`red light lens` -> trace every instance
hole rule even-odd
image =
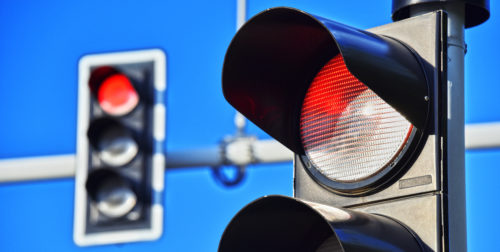
[[[315,77],[306,94],[301,113],[301,136],[304,149],[307,156],[321,174],[334,181],[345,182],[361,181],[374,175],[381,171],[391,163],[399,154],[407,142],[412,131],[413,125],[349,72],[340,54],[330,60]]]
[[[123,74],[114,74],[103,81],[100,86],[97,93],[97,98],[100,105],[103,110],[108,114],[118,116],[126,114],[133,110],[137,105],[139,101],[139,96],[137,92],[134,88],[128,77]]]

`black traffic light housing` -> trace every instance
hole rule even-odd
[[[338,23],[289,8],[276,8],[262,13],[253,18],[242,28],[229,47],[225,59],[223,73],[223,91],[227,101],[258,126],[295,153],[306,159],[300,132],[300,112],[305,95],[311,81],[325,63],[334,56],[341,54],[346,66],[353,75],[399,112],[415,126],[411,144],[406,149],[405,159],[410,159],[423,143],[429,127],[433,80],[435,74],[429,64],[414,52],[412,48],[394,38],[387,36],[379,36]],[[337,184],[338,191],[357,189],[359,194],[375,189],[369,181],[359,184]],[[394,172],[402,169],[393,169],[377,176],[394,176]],[[380,177],[373,177],[372,181],[380,181]],[[439,42],[435,39],[432,46]]]
[[[166,69],[165,55],[160,49],[88,55],[84,56],[79,63],[79,93],[77,147],[77,162],[75,191],[74,241],[81,246],[114,243],[119,243],[157,239],[162,235],[164,174],[165,162],[164,148],[165,134],[165,109],[164,96],[166,85],[165,73]]]
[[[219,251],[238,251],[242,252],[257,251],[303,251],[326,252],[349,251],[400,251],[411,252],[428,251],[426,245],[408,228],[395,220],[385,216],[331,207],[284,196],[269,196],[257,200],[242,209],[233,219],[224,232],[223,237],[219,246]]]
[[[294,151],[294,194],[297,203],[322,209],[331,207],[336,210],[316,212],[324,218],[319,221],[327,224],[336,236],[336,243],[344,251],[376,251],[377,246],[369,247],[375,239],[370,228],[351,229],[352,222],[335,221],[332,212],[347,211],[336,207],[349,208],[347,220],[360,220],[367,213],[384,216],[395,222],[391,224],[376,217],[373,225],[379,226],[378,233],[388,229],[395,223],[406,233],[406,241],[414,251],[446,251],[448,238],[458,232],[465,232],[465,214],[448,210],[447,179],[454,177],[445,174],[451,173],[442,161],[447,104],[446,99],[446,13],[439,11],[364,31],[289,8],[272,8],[253,17],[238,32],[228,49],[225,59],[222,78],[224,95],[230,104],[274,138]],[[412,126],[407,138],[390,161],[371,175],[351,181],[335,180],[311,162],[303,143],[304,137],[301,113],[304,101],[311,84],[324,65],[336,55],[341,57],[348,72],[407,120]],[[275,232],[267,232],[268,224],[260,219],[275,218],[299,218],[300,214],[296,214],[264,202],[284,200],[279,197],[272,200],[265,198],[252,203],[244,209],[231,221],[221,240],[219,251],[232,251],[233,244],[252,244],[262,242],[251,239],[260,233],[267,238],[268,251],[284,249],[283,240],[294,240],[295,231],[284,227]],[[261,203],[265,209],[257,214],[252,214],[254,221],[246,222],[241,218],[247,218],[249,209]],[[448,219],[458,219],[464,222],[462,230],[448,230]],[[393,247],[386,247],[386,251],[411,251],[395,245],[401,241],[393,241]],[[241,223],[246,223],[259,232],[248,231],[247,235],[242,235],[248,226]],[[396,238],[385,235],[385,246]],[[455,196],[465,206],[465,194]],[[347,241],[349,237],[359,242],[354,246]],[[308,228],[304,224],[293,228]],[[346,238],[345,229],[352,235]],[[317,244],[307,248],[319,248]],[[360,139],[368,138],[360,134]],[[262,249],[257,244],[253,248]]]

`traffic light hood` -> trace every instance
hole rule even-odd
[[[241,252],[252,251],[315,251],[319,252],[324,251],[346,252],[355,251],[405,251],[410,252],[425,251],[424,246],[418,238],[403,225],[387,217],[376,215],[372,215],[356,211],[333,207],[283,196],[266,196],[251,203],[244,208],[231,220],[223,234],[219,246],[218,252],[237,251]]]
[[[300,112],[305,95],[313,79],[323,66],[336,55],[340,54],[349,72],[407,119],[418,129],[426,129],[430,105],[429,90],[422,59],[408,47],[394,39],[354,28],[291,8],[280,7],[266,10],[252,18],[241,28],[233,39],[226,53],[223,69],[222,84],[224,95],[230,104],[270,135],[296,153],[303,153],[300,137]]]

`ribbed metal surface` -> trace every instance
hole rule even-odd
[[[306,94],[301,113],[301,136],[306,155],[320,172],[327,177],[335,181],[345,182],[360,181],[375,174],[391,163],[404,146],[412,130],[413,125],[349,72],[340,54],[333,58],[322,68],[313,81]]]

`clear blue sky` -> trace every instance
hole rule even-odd
[[[167,150],[177,150],[213,145],[235,130],[233,124],[234,111],[223,99],[220,84],[222,63],[225,51],[236,29],[236,0],[194,1],[128,1],[120,0],[98,1],[25,1],[0,1],[0,159],[9,158],[75,153],[77,84],[77,61],[84,54],[147,48],[161,48],[167,53]],[[208,167],[166,172],[165,216],[164,233],[161,239],[154,242],[84,248],[77,247],[72,240],[74,180],[64,179],[35,182],[0,184],[0,251],[215,251],[221,234],[231,217],[244,205],[257,197],[268,194],[292,194],[292,165],[279,165],[250,167],[245,181],[239,187],[228,189],[220,186],[212,178]],[[491,1],[491,18],[485,24],[465,31],[468,50],[466,57],[466,123],[500,121],[500,105],[498,101],[500,72],[498,43],[500,36],[499,6],[496,1]],[[497,178],[500,174],[500,149],[467,152],[467,198],[469,251],[499,251],[500,246],[496,235],[500,221],[497,217]],[[369,28],[390,22],[391,0],[339,1],[248,0],[248,17],[272,6],[290,6],[360,28]],[[249,125],[248,132],[263,138],[268,137],[254,126]]]

